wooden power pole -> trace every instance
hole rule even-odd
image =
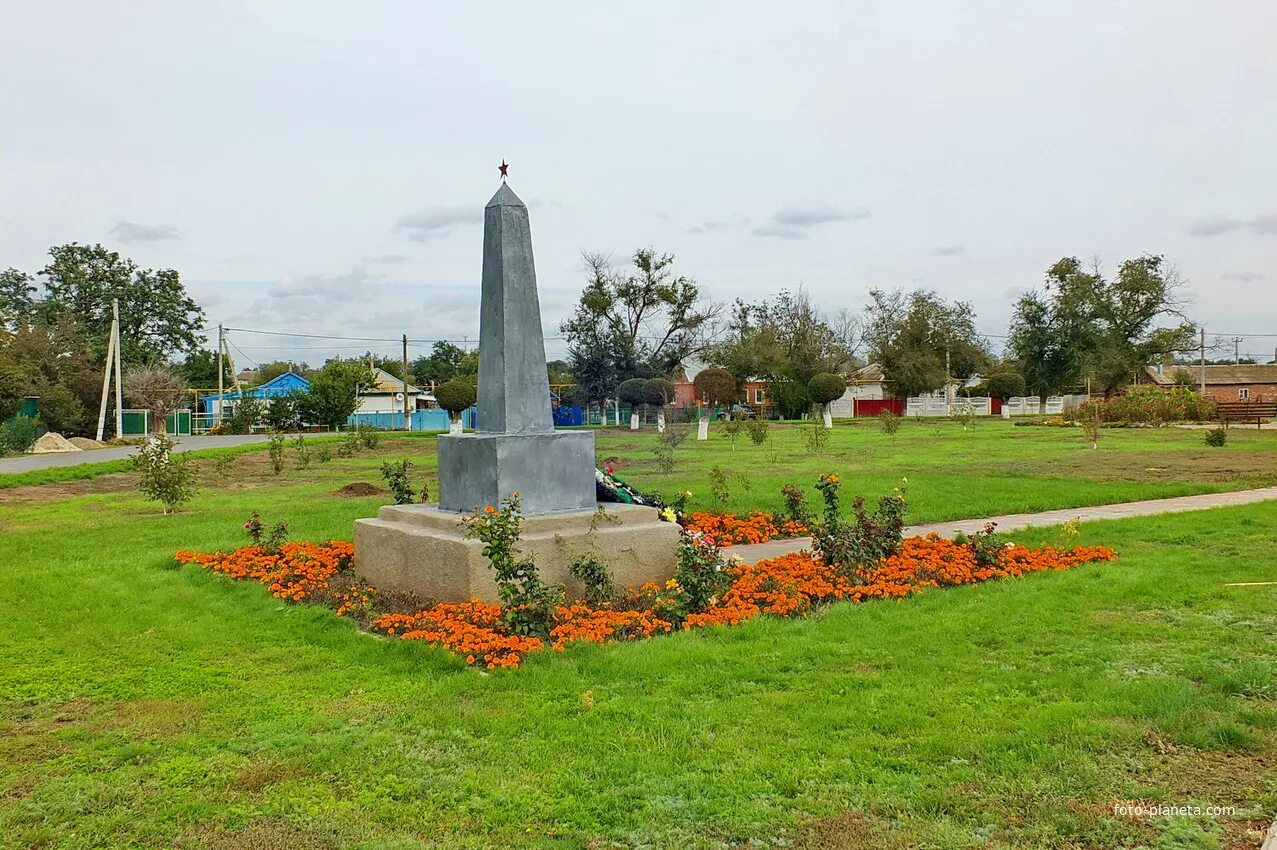
[[[408,339],[406,333],[402,336],[402,380],[403,402],[403,414],[404,428],[407,432],[411,430],[411,416],[409,410],[408,375]]]
[[[1199,365],[1200,391],[1200,395],[1204,397],[1206,392],[1205,354],[1206,346],[1206,331],[1204,325],[1200,330]]]

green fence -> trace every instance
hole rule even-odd
[[[145,410],[132,410],[126,409],[121,412],[122,436],[129,437],[147,436],[149,432],[150,420],[150,412]]]
[[[165,425],[166,432],[170,435],[181,435],[188,436],[192,434],[192,411],[188,409],[180,409],[171,414],[166,418]]]

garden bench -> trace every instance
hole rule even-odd
[[[1264,419],[1272,419],[1277,418],[1277,402],[1260,402],[1239,401],[1235,402],[1218,402],[1216,406],[1217,417],[1225,423],[1232,421],[1249,421],[1253,419],[1258,427]]]

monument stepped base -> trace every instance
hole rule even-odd
[[[425,600],[456,603],[474,598],[494,603],[499,601],[489,562],[482,554],[483,543],[465,538],[460,514],[429,505],[382,506],[376,519],[362,519],[355,522],[355,571],[377,588],[415,594]],[[679,525],[661,521],[655,508],[621,504],[603,505],[603,517],[590,510],[525,516],[519,550],[534,557],[544,583],[563,585],[569,600],[582,596],[583,586],[569,573],[570,562],[579,555],[592,551],[610,571],[617,586],[636,588],[647,582],[664,582],[675,574]]]

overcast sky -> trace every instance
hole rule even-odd
[[[51,244],[101,241],[149,267],[176,267],[215,325],[352,336],[476,339],[483,205],[498,186],[497,164],[510,161],[510,184],[530,206],[546,335],[553,336],[583,283],[580,251],[609,251],[622,260],[640,244],[666,251],[716,300],[755,299],[802,284],[825,309],[861,308],[868,288],[924,287],[974,303],[983,332],[1004,334],[1010,302],[1060,256],[1100,257],[1110,267],[1140,252],[1164,253],[1188,278],[1193,316],[1218,332],[1277,333],[1277,5],[1270,0],[1108,2],[644,3],[620,14],[599,3],[207,2],[4,2],[0,26],[0,265],[36,271]],[[236,332],[231,337],[247,357],[310,360],[396,346],[265,337]],[[1277,337],[1255,338],[1242,345],[1271,359]]]

